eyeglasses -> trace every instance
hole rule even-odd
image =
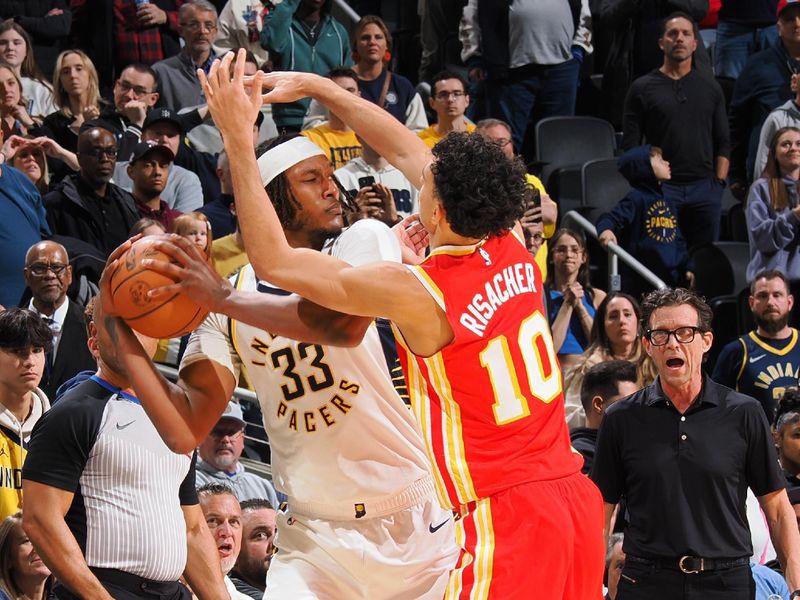
[[[115,148],[91,148],[83,152],[79,152],[80,154],[89,156],[100,159],[104,155],[111,159],[116,159],[119,151]]]
[[[704,332],[698,327],[690,326],[686,326],[671,330],[659,329],[646,331],[646,336],[652,345],[657,346],[662,346],[667,344],[670,336],[674,336],[677,342],[685,344],[691,343],[694,339],[697,332]]]
[[[217,24],[213,22],[204,22],[192,21],[192,22],[181,24],[181,27],[185,28],[190,31],[195,32],[199,31],[203,29],[210,32],[217,30]]]
[[[39,278],[45,276],[48,272],[52,272],[57,277],[61,277],[69,266],[64,264],[55,264],[35,263],[26,267],[26,269]]]
[[[228,437],[233,440],[238,439],[244,435],[244,430],[240,429],[236,431],[232,431],[225,429],[220,429],[214,428],[210,433],[211,436],[217,439]]]
[[[155,93],[141,86],[136,86],[129,83],[123,80],[117,80],[116,84],[117,84],[122,92],[126,93],[132,90],[137,98],[148,94]]]
[[[448,100],[451,96],[456,99],[460,98],[466,95],[464,91],[460,90],[456,90],[452,91],[442,91],[435,94],[435,98],[438,100]]]
[[[500,139],[488,140],[492,143],[502,148],[511,143],[511,139],[507,138],[498,138]]]

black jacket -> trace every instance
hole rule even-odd
[[[52,78],[56,59],[61,50],[67,48],[66,39],[70,32],[72,20],[72,14],[67,0],[0,0],[0,20],[12,18],[30,34],[36,62],[48,79]],[[61,15],[44,16],[53,9],[59,9],[63,11]]]
[[[50,228],[55,234],[77,238],[94,246],[106,257],[118,246],[127,239],[129,231],[139,218],[133,196],[118,186],[109,183],[103,205],[105,212],[105,220],[99,218],[89,204],[90,200],[83,195],[89,192],[87,185],[80,180],[80,174],[74,174],[67,177],[52,191],[45,195],[43,199]]]

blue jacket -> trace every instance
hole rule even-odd
[[[611,229],[617,237],[619,244],[638,259],[668,285],[675,286],[684,280],[688,262],[688,254],[685,241],[678,226],[676,207],[662,194],[661,187],[653,171],[650,161],[650,144],[628,150],[618,161],[618,170],[628,180],[633,188],[617,205],[612,211],[601,216],[597,223],[597,233]]]
[[[349,44],[349,35],[343,26],[329,14],[330,0],[325,3],[318,31],[316,43],[312,45],[304,28],[294,16],[301,0],[284,0],[266,15],[261,34],[261,46],[268,50],[276,68],[285,71],[299,71],[326,75],[332,68],[353,65]],[[273,117],[277,126],[301,126],[310,101],[309,97],[295,102],[286,104],[274,104],[273,109]]]

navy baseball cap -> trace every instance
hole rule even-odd
[[[134,163],[139,160],[155,154],[159,154],[166,158],[171,162],[174,161],[175,156],[169,147],[161,145],[153,141],[144,141],[137,144],[134,148],[129,163]]]
[[[143,124],[143,130],[146,129],[155,123],[164,121],[171,123],[177,127],[182,136],[185,132],[182,123],[179,121],[175,112],[168,108],[155,108],[150,110]]]

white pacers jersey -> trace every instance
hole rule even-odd
[[[370,326],[361,344],[352,349],[304,343],[272,334],[218,314],[211,314],[191,337],[182,366],[209,357],[229,369],[238,377],[239,367],[244,366],[260,402],[271,447],[273,478],[276,488],[289,496],[289,501],[354,505],[394,494],[420,479],[430,476],[430,468],[421,436],[413,415],[394,389],[375,323]],[[391,232],[383,223],[364,219],[346,230],[332,245],[332,254],[354,265],[389,259],[399,261],[399,245]],[[257,280],[249,264],[237,275],[236,288],[246,291],[276,292],[275,288]]]

